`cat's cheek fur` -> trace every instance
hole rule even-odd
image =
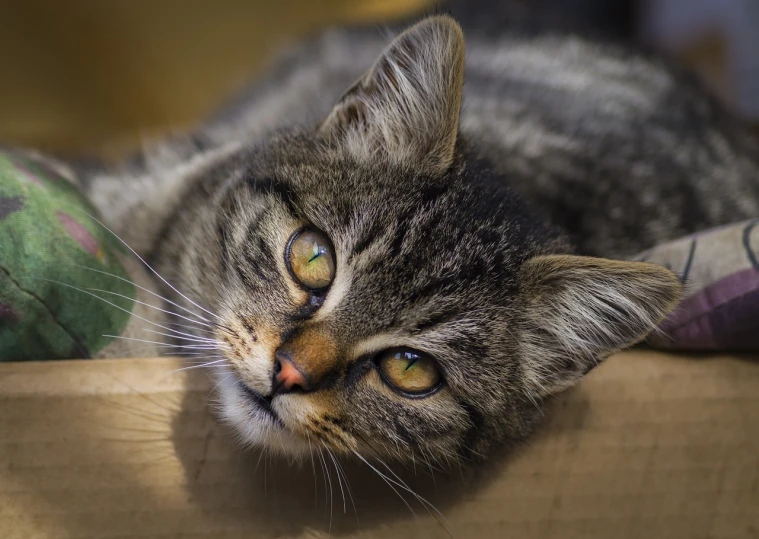
[[[224,353],[231,367],[234,377],[262,395],[270,393],[273,361],[275,351],[280,343],[280,336],[278,331],[268,325],[247,317],[230,317],[225,319],[225,327],[219,330],[220,339],[228,346]]]
[[[309,394],[301,394],[297,393],[285,395],[275,400],[274,408],[286,427],[316,448],[325,447],[338,453],[350,453],[358,448],[357,438],[345,429],[346,421],[351,416],[351,410],[344,409],[345,404],[343,395],[340,388]]]
[[[468,430],[473,426],[466,412],[458,404],[449,388],[444,386],[430,395],[418,397],[403,396],[384,383],[376,370],[371,370],[350,394],[346,394],[343,399],[349,409],[349,429],[356,432],[365,455],[387,457],[396,461],[413,462],[418,458],[447,458],[455,461],[460,457]]]

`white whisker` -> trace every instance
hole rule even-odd
[[[137,288],[146,292],[162,300],[179,308],[208,323],[212,323],[210,320],[179,304],[174,302],[147,288],[141,286],[128,279],[122,277],[114,274],[86,266],[77,264],[73,264],[74,266],[91,271],[106,275],[111,277],[131,284]]]
[[[411,506],[395,487],[393,486],[393,482],[367,461],[357,452],[354,450],[351,451],[376,473],[398,496],[406,506],[415,518],[418,518],[416,513]]]
[[[216,346],[204,345],[177,345],[167,344],[160,341],[152,341],[148,340],[122,336],[112,335],[105,334],[104,337],[114,338],[124,340],[153,344],[163,347],[176,348],[184,348],[194,350],[216,350],[220,349]]]
[[[310,439],[310,435],[306,432],[307,439],[309,446],[309,454],[312,466],[313,475],[314,481],[314,507],[316,510],[317,504],[317,496],[318,490],[317,483],[317,479],[314,460],[313,455],[313,450],[312,443]]]
[[[194,365],[177,369],[171,372],[174,373],[186,370],[202,368],[213,366],[218,366],[220,367],[219,363],[228,361],[224,358],[218,360],[209,362],[203,363],[199,365]]]
[[[166,330],[172,331],[170,328],[135,314],[130,311],[91,292],[72,285],[55,280],[38,277],[31,277],[32,279],[50,282],[73,289],[85,294],[89,295],[114,307],[128,314],[133,317]]]
[[[214,334],[214,331],[208,329],[196,328],[195,326],[191,326],[187,324],[175,323],[171,322],[173,323],[166,322],[166,326],[171,326],[178,327],[204,333]]]
[[[347,508],[345,494],[343,489],[341,476],[334,456],[330,450],[326,449],[327,453],[330,457],[332,461],[335,468],[342,497],[343,501],[344,514],[347,514]]]
[[[327,478],[329,489],[329,504],[330,516],[328,530],[328,535],[331,534],[331,529],[333,518],[333,493],[331,480],[331,476],[328,469],[327,464],[322,452],[322,450],[320,447],[319,452],[320,458],[322,461]]]
[[[448,529],[449,524],[443,514],[430,502],[415,492],[381,459],[377,459],[396,479],[396,480],[383,474],[373,466],[356,451],[352,450],[355,455],[379,474],[399,487],[405,490],[417,499],[438,522],[450,537],[451,535]],[[441,518],[445,523],[441,522]]]
[[[130,246],[113,231],[98,219],[78,206],[77,209],[99,224],[117,239],[126,247],[155,275],[175,292],[193,305],[199,308],[208,314],[218,319],[223,321],[223,319],[214,313],[201,306],[180,292],[170,283],[154,269]]]
[[[185,316],[161,308],[148,303],[143,302],[118,293],[106,290],[95,288],[86,288],[84,289],[96,292],[100,292],[112,295],[133,301],[136,303],[143,305],[170,315],[178,317],[191,322],[197,324],[211,328],[212,326],[203,322],[193,320]]]
[[[345,484],[354,512],[357,524],[360,528],[360,524],[351,487],[349,482],[345,471],[335,456],[335,463],[338,469],[338,473],[341,473],[344,480]]]
[[[170,333],[165,333],[153,330],[146,328],[142,328],[143,331],[159,335],[170,337],[181,340],[201,343],[214,344],[224,344],[219,341],[212,339],[192,336],[192,335],[179,332],[175,332],[178,334]]]

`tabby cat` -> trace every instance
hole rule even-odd
[[[246,443],[293,455],[307,454],[312,446],[365,457],[455,459],[487,456],[494,448],[523,440],[537,425],[545,399],[572,385],[611,353],[641,340],[677,303],[681,286],[677,276],[659,266],[622,260],[658,242],[712,226],[759,215],[759,154],[757,142],[686,73],[662,59],[566,31],[523,27],[495,16],[462,27],[448,15],[431,15],[389,40],[379,30],[331,29],[286,54],[242,99],[191,137],[167,142],[140,161],[85,177],[84,188],[110,224],[166,281],[153,276],[151,284],[172,302],[166,306],[196,321],[164,331],[172,343],[195,343],[215,364],[221,415]]]

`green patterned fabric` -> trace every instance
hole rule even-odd
[[[115,254],[124,247],[106,230],[88,215],[96,215],[96,211],[75,187],[40,160],[23,155],[0,151],[0,360],[30,360],[92,357],[112,340],[104,334],[119,335],[127,324],[135,299],[135,288],[131,283],[98,272],[106,272],[128,280],[128,276]],[[77,289],[86,289],[124,308],[127,313]],[[106,294],[95,289],[107,290],[113,294]]]

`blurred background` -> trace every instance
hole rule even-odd
[[[281,46],[303,34],[334,23],[384,21],[416,13],[432,3],[428,0],[67,0],[0,0],[0,141],[66,154],[84,153],[115,157],[164,132],[187,128],[211,112],[260,70],[269,56]],[[601,26],[613,34],[635,38],[664,49],[692,65],[737,113],[749,120],[759,120],[759,0],[532,0],[532,4],[548,9],[556,9]]]

